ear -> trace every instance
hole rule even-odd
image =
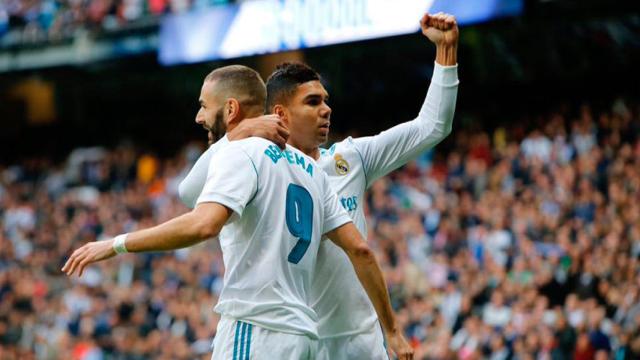
[[[230,123],[239,122],[242,118],[240,104],[237,99],[233,98],[228,98],[225,104],[225,113],[227,121],[227,127]]]
[[[287,108],[280,104],[278,104],[273,107],[273,113],[281,118],[283,122],[288,125],[289,123],[289,116]]]

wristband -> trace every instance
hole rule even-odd
[[[128,250],[126,249],[125,242],[126,238],[128,234],[125,233],[117,236],[114,238],[112,246],[117,255],[118,254],[128,253]]]

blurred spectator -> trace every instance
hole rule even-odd
[[[5,43],[18,44],[49,41],[55,41],[69,38],[81,30],[116,30],[132,26],[150,24],[149,20],[153,20],[166,13],[180,13],[195,8],[200,9],[221,4],[233,2],[232,0],[8,0],[0,2],[0,44]]]
[[[585,104],[576,113],[552,113],[545,126],[520,136],[504,126],[491,135],[488,128],[469,133],[462,129],[452,135],[456,149],[432,161],[415,162],[374,183],[366,196],[369,238],[381,261],[399,321],[416,349],[417,359],[640,359],[640,130],[637,104],[617,100],[610,111],[597,112]],[[72,152],[64,164],[52,164],[44,157],[0,168],[0,358],[5,359],[208,359],[218,317],[211,311],[221,287],[224,266],[218,244],[214,241],[171,253],[124,256],[90,267],[82,278],[65,278],[59,269],[69,252],[81,244],[162,222],[187,210],[176,198],[177,185],[198,155],[198,147],[190,143],[179,155],[163,159],[125,144],[115,149],[81,148]],[[41,19],[28,9],[45,2],[8,1],[0,7],[0,30],[3,9]],[[144,1],[116,2],[133,17]],[[92,3],[92,18],[98,18],[113,2]],[[183,4],[151,1],[153,11]],[[51,5],[77,7],[90,2],[55,2]]]

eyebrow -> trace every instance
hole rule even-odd
[[[329,98],[329,96],[328,94],[309,94],[311,95],[307,95],[304,100],[306,101],[311,99],[322,98],[323,96],[324,95],[324,99],[326,102]]]

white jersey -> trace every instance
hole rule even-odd
[[[346,209],[365,239],[367,235],[366,221],[362,203],[365,191],[374,181],[406,163],[420,154],[436,145],[451,132],[457,94],[458,83],[457,66],[441,66],[436,63],[430,87],[424,103],[416,119],[396,126],[375,136],[359,138],[349,138],[335,144],[329,149],[322,149],[318,164],[328,175],[333,190],[337,192],[341,205]],[[332,243],[322,240],[310,301],[319,318],[319,332],[321,339],[363,333],[376,326],[377,316],[345,253]],[[229,142],[225,139],[215,144],[204,153],[180,185],[180,197],[187,206],[194,207],[189,201],[190,194],[199,193],[203,180],[198,178],[200,171],[196,168],[207,163],[207,159]]]
[[[233,210],[234,214],[221,232],[220,241],[225,266],[224,285],[215,310],[224,315],[275,331],[304,335],[314,338],[318,337],[316,312],[308,305],[309,293],[320,241],[322,235],[344,224],[352,221],[339,203],[335,194],[330,188],[327,175],[318,168],[314,160],[296,149],[289,146],[283,151],[269,141],[257,137],[233,142],[216,152],[211,158],[206,183],[196,203],[217,202]]]

